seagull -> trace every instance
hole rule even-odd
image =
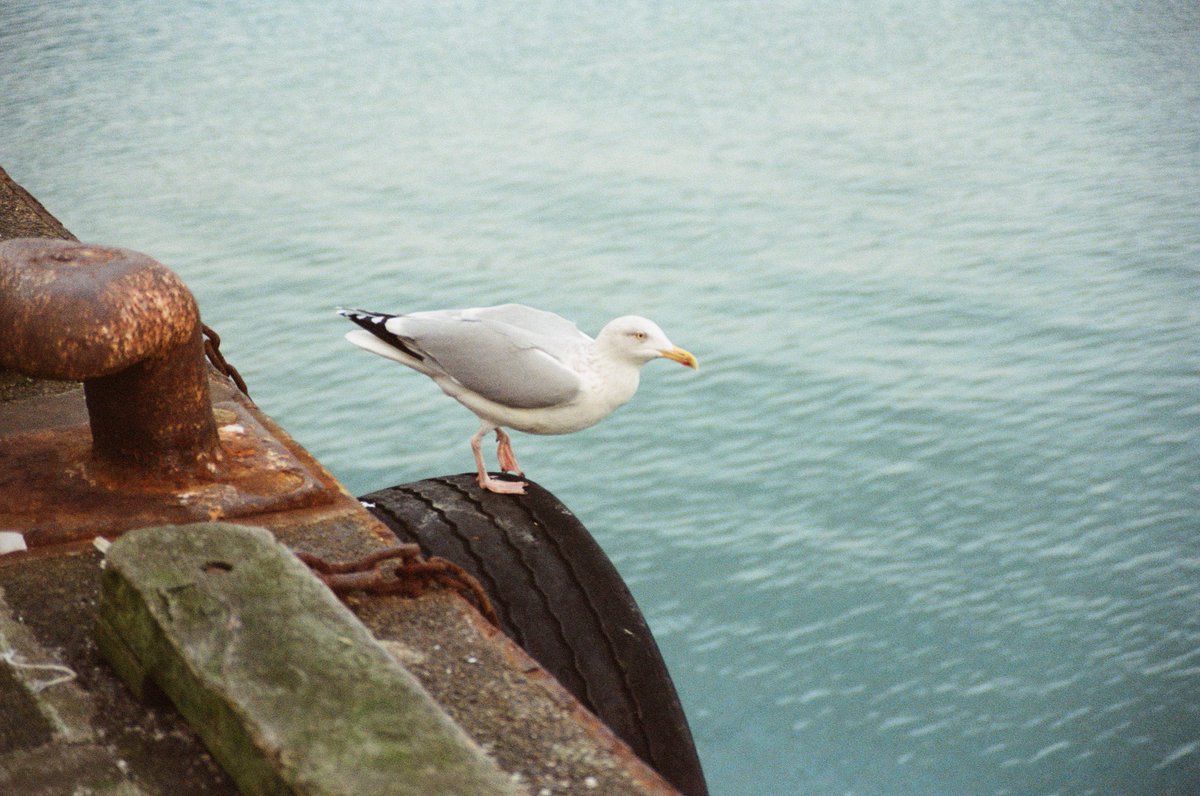
[[[344,335],[349,342],[374,354],[399,362],[431,378],[446,393],[478,416],[481,427],[470,439],[481,489],[504,494],[524,494],[526,482],[495,479],[487,471],[481,450],[483,438],[495,432],[500,470],[523,477],[505,428],[536,434],[567,434],[591,427],[632,398],[638,386],[641,367],[655,358],[667,358],[694,369],[699,368],[695,355],[672,344],[656,323],[638,316],[623,316],[607,323],[594,340],[558,314],[517,304],[499,306],[396,314],[341,308],[337,312],[361,327]]]

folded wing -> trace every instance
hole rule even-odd
[[[573,323],[554,314],[518,305],[503,305],[489,308],[415,313],[388,318],[384,326],[410,349],[423,357],[425,366],[439,370],[472,392],[501,405],[516,408],[543,408],[567,403],[579,393],[582,381],[570,363],[590,340]]]

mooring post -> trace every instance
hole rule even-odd
[[[0,346],[0,366],[37,378],[83,381],[96,459],[121,466],[152,470],[164,474],[200,474],[220,459],[220,446],[209,394],[199,310],[190,290],[174,273],[150,257],[133,251],[44,238],[26,238],[0,242],[0,329],[5,339]]]

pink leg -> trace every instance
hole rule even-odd
[[[498,441],[497,452],[497,456],[500,468],[505,472],[511,472],[519,476],[524,475],[517,462],[511,444],[511,438],[499,427],[494,430]]]
[[[487,471],[483,458],[481,446],[483,436],[493,429],[484,424],[476,434],[472,436],[470,441],[478,471],[477,480],[480,487],[486,490],[502,494],[525,494],[525,482],[505,481],[491,478]]]

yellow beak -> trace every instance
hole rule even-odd
[[[694,369],[698,369],[698,361],[694,355],[688,351],[678,347],[672,348],[660,351],[661,356],[672,360]]]

